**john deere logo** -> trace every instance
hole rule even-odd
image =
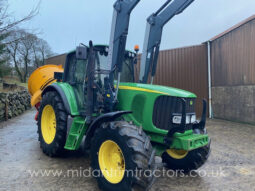
[[[190,101],[190,105],[193,105],[193,101]]]

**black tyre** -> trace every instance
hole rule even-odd
[[[48,92],[43,96],[41,104],[39,109],[38,122],[38,132],[39,136],[40,146],[45,154],[49,156],[57,156],[63,153],[66,140],[67,126],[67,114],[65,110],[64,105],[61,98],[60,97],[57,92],[53,91],[49,91],[51,92]]]
[[[134,188],[144,190],[148,188],[152,185],[154,179],[151,172],[155,166],[155,159],[150,141],[150,140],[142,130],[124,121],[119,121],[115,122],[107,123],[101,125],[101,127],[97,129],[92,139],[91,146],[91,165],[94,171],[97,172],[96,178],[100,189],[107,191],[129,191]],[[111,172],[115,172],[112,175]]]
[[[195,170],[201,167],[207,160],[210,154],[210,141],[209,144],[205,146],[192,151],[188,152],[177,150],[172,150],[174,149],[168,150],[169,151],[163,153],[162,158],[162,162],[166,164],[167,168],[175,170],[183,170],[184,172],[188,172],[192,170]],[[202,134],[206,133],[206,130],[204,131],[197,130],[193,133]]]

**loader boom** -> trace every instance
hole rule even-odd
[[[122,69],[122,65],[124,57],[127,36],[128,32],[130,16],[131,12],[139,2],[141,0],[117,0],[117,1],[114,5],[114,9],[112,21],[112,25],[111,32],[109,48],[108,61],[108,65],[111,66],[111,70],[114,71],[116,68],[119,76]],[[114,76],[114,72],[111,72],[110,76],[110,80],[113,85]]]
[[[151,71],[151,83],[153,83],[153,78],[156,72],[157,64],[158,57],[162,34],[163,29],[164,25],[176,15],[180,14],[183,10],[189,6],[194,0],[167,0],[167,2],[162,6],[161,6],[159,10],[147,18],[147,25],[146,29],[144,42],[142,55],[141,62],[139,80],[142,83],[147,83],[149,74]]]

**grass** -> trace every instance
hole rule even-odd
[[[25,87],[27,89],[28,84],[26,83],[19,82],[21,81],[16,77],[12,77],[8,76],[9,77],[5,77],[4,76],[3,81],[10,84],[17,84],[18,86]],[[16,90],[14,89],[15,90],[11,89],[13,90],[3,89],[2,85],[1,87],[0,85],[0,92],[5,92],[3,93],[12,92]]]
[[[18,84],[16,85],[21,86],[27,88],[27,83],[24,83],[20,82],[20,80],[16,77],[4,77],[3,80],[8,83],[14,84]]]

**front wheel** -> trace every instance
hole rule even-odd
[[[99,187],[103,190],[114,191],[129,191],[135,187],[143,190],[152,184],[153,178],[151,168],[154,164],[154,158],[151,145],[150,140],[143,131],[139,130],[136,126],[130,124],[124,121],[118,121],[104,124],[99,128],[96,131],[93,137],[91,145],[91,165],[94,171],[98,173],[97,175],[94,174],[97,179]]]
[[[163,163],[165,163],[169,169],[178,170],[183,170],[184,172],[188,172],[192,170],[195,170],[199,168],[203,165],[204,165],[208,158],[210,153],[210,141],[209,144],[205,146],[188,152],[188,151],[172,149],[165,150],[167,151],[163,153],[162,158]],[[206,133],[206,129],[205,131],[197,130],[193,133],[202,134]]]

